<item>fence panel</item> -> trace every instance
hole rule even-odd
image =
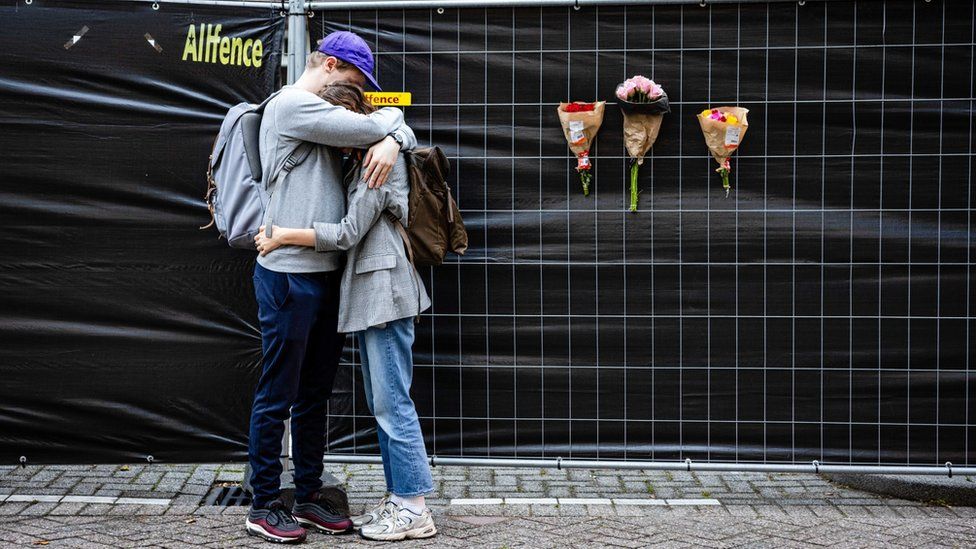
[[[414,393],[431,452],[439,456],[552,457],[600,459],[889,464],[970,464],[972,452],[972,213],[973,7],[967,2],[777,3],[417,10],[324,11],[311,20],[313,37],[338,29],[359,32],[378,52],[378,78],[385,88],[414,94],[406,116],[421,140],[445,148],[454,165],[451,181],[472,240],[468,255],[423,273],[435,304],[418,327]],[[640,211],[629,213],[621,116],[612,98],[616,84],[635,73],[651,77],[666,88],[673,107],[640,174]],[[555,112],[558,101],[609,99],[605,119],[592,153],[595,177],[592,195],[583,197]],[[330,452],[372,454],[377,448],[358,373],[348,367],[340,374],[330,420]],[[707,107],[733,104],[750,108],[748,135],[733,159],[732,194],[726,199],[694,115]]]

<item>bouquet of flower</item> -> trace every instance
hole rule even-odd
[[[715,170],[721,175],[727,198],[730,189],[729,176],[731,169],[729,159],[740,144],[748,128],[747,117],[748,109],[737,107],[717,107],[719,108],[706,109],[697,115],[707,145],[715,160],[719,163],[719,168]]]
[[[603,121],[605,102],[601,101],[592,103],[577,102],[567,103],[560,103],[558,110],[559,119],[570,149],[577,157],[577,169],[583,189],[584,196],[588,196],[592,175],[592,166],[589,156],[589,151]]]
[[[640,75],[636,75],[620,84],[616,90],[616,96],[620,101],[619,105],[624,116],[624,141],[629,155],[633,159],[630,170],[630,211],[637,211],[639,193],[637,183],[639,167],[642,165],[644,156],[656,140],[665,113],[670,112],[669,100],[662,87],[651,80]]]

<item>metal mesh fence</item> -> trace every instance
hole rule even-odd
[[[886,2],[618,6],[318,12],[311,24],[312,38],[340,29],[356,31],[377,50],[378,77],[384,88],[414,94],[406,116],[421,142],[442,146],[453,162],[452,185],[471,237],[469,254],[422,273],[435,303],[417,325],[414,394],[430,452],[440,456],[553,457],[601,459],[890,464],[970,464],[972,431],[972,166],[974,11],[970,2]],[[627,212],[627,162],[614,90],[617,83],[638,72],[665,86],[673,104],[641,173],[639,212]],[[330,407],[330,453],[376,454],[374,425],[363,399],[355,352],[350,348]],[[558,101],[609,99],[605,121],[592,151],[595,178],[592,195],[583,197],[556,115]],[[725,198],[694,115],[703,107],[735,104],[749,108],[749,133],[733,160],[732,194]]]

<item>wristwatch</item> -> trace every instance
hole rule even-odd
[[[401,133],[397,131],[394,131],[387,134],[391,137],[396,141],[398,145],[402,148],[402,147],[404,143],[404,139]]]

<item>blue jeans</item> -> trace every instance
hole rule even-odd
[[[402,497],[412,497],[426,494],[433,490],[433,484],[417,412],[410,396],[410,387],[413,373],[412,346],[414,339],[414,318],[405,318],[386,323],[384,328],[373,327],[357,333],[367,403],[378,424],[378,437],[382,458],[387,491]]]
[[[249,451],[255,507],[262,508],[279,496],[281,468],[280,459],[284,422],[290,415],[292,422],[292,444],[294,453],[296,500],[304,501],[321,488],[325,434],[326,405],[331,395],[333,383],[345,337],[337,332],[340,271],[323,273],[280,273],[269,270],[257,264],[254,273],[254,285],[261,329],[263,357],[262,370],[255,392],[250,421]]]

